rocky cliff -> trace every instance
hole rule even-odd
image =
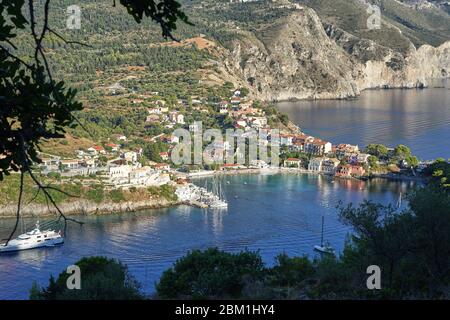
[[[164,198],[158,198],[158,199],[139,201],[131,201],[115,203],[116,202],[107,202],[97,203],[83,199],[63,203],[58,205],[62,212],[66,215],[96,215],[114,213],[132,212],[142,210],[167,207],[175,205],[180,203],[173,201],[169,201]],[[55,208],[41,204],[33,204],[33,203],[24,207],[21,213],[22,217],[35,217],[52,216],[57,215]],[[16,216],[17,204],[13,204],[0,207],[0,218],[11,218]]]
[[[227,76],[250,87],[253,97],[264,100],[314,99],[347,98],[357,96],[362,90],[373,88],[410,88],[427,86],[427,79],[446,77],[450,75],[450,41],[437,48],[427,45],[416,49],[412,43],[409,50],[404,54],[378,44],[371,40],[361,39],[332,25],[324,25],[312,8],[296,6],[290,14],[252,31],[239,30],[239,36],[231,42],[222,69]]]

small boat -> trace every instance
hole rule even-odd
[[[60,231],[48,230],[42,231],[40,230],[39,221],[38,221],[34,229],[30,231],[20,235],[17,238],[10,241],[6,244],[7,243],[0,244],[0,252],[7,252],[18,251],[37,248],[44,247],[52,247],[56,245],[64,243],[64,239]]]
[[[321,239],[321,243],[320,245],[316,245],[314,246],[314,250],[315,250],[322,253],[330,254],[334,254],[334,249],[329,243],[329,242],[324,243],[323,237],[324,229],[324,216],[322,216],[322,224]]]
[[[333,247],[328,243],[323,244],[325,245],[315,245],[314,248],[315,250],[320,252],[323,253],[330,254],[334,254],[335,252]]]

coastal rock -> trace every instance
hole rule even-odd
[[[114,213],[136,212],[135,211],[157,208],[163,208],[179,204],[178,202],[170,201],[162,198],[142,201],[133,201],[114,203],[116,202],[107,202],[97,203],[83,199],[58,204],[58,206],[65,215],[96,215]],[[36,217],[57,216],[58,214],[54,207],[41,204],[29,204],[22,209],[21,214],[22,217]],[[0,207],[0,218],[12,218],[16,216],[17,204],[11,204]]]

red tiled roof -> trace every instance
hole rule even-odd
[[[109,143],[105,145],[112,148],[118,147],[118,145],[113,143]]]

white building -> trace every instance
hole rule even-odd
[[[80,167],[80,165],[79,160],[71,159],[69,160],[61,160],[60,162],[62,167],[66,169],[75,169]]]
[[[120,166],[113,166],[109,167],[109,176],[110,180],[128,180],[129,175],[132,170],[132,167],[128,165],[124,165]]]
[[[127,161],[128,162],[134,163],[137,162],[138,156],[137,152],[133,151],[127,151],[122,154],[123,159]]]
[[[323,158],[314,158],[310,160],[308,166],[308,170],[312,172],[321,172],[322,170],[323,161],[326,160]]]
[[[327,158],[323,160],[321,170],[325,173],[330,174],[334,174],[336,171],[340,163],[340,162],[338,159],[334,158]]]

